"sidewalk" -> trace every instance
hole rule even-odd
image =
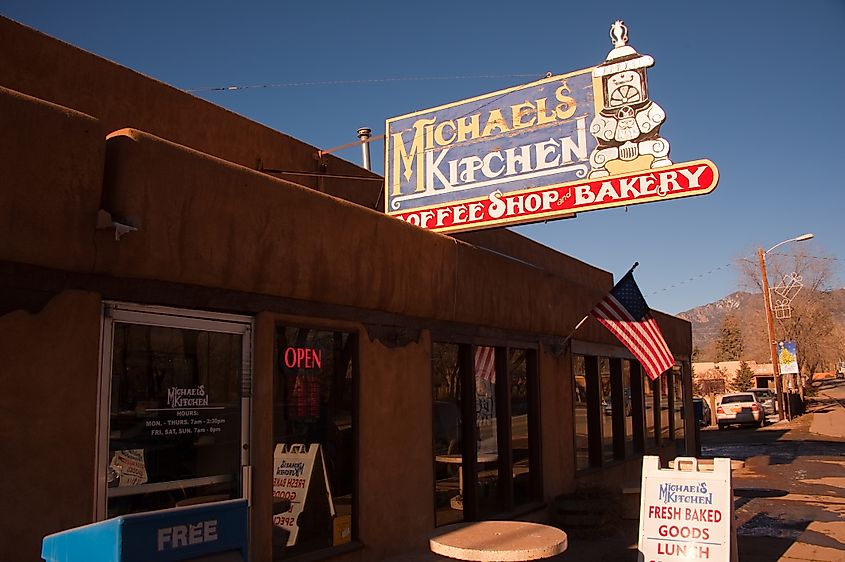
[[[843,442],[838,451],[845,451],[845,405],[822,393],[808,403],[807,414],[789,421],[779,421],[759,431],[784,433],[776,439],[797,442],[822,454],[801,457],[791,464],[779,464],[778,459],[750,457],[745,468],[734,471],[739,558],[740,562],[842,562],[845,558],[845,456],[833,449],[825,458],[824,449],[832,442]],[[612,534],[592,540],[572,538],[568,552],[551,560],[563,562],[634,562],[638,560],[637,541],[638,521],[622,521]],[[767,492],[780,492],[774,497],[765,497]],[[792,486],[784,486],[783,478]]]
[[[745,467],[734,471],[735,509],[738,530],[737,539],[740,562],[845,562],[845,400],[837,401],[823,391],[808,402],[807,414],[789,421],[779,421],[759,430],[762,441],[800,449],[800,454],[793,459],[777,458],[777,454],[749,456]],[[593,537],[583,538],[570,535],[568,551],[546,560],[553,562],[639,562],[637,545],[639,521],[621,519]],[[421,552],[390,559],[390,562],[447,562],[453,559],[426,552]]]
[[[823,388],[811,403],[810,411],[813,415],[810,430],[811,433],[841,439],[845,438],[845,400],[837,400],[831,396]],[[837,408],[834,401],[839,403]]]
[[[825,461],[826,469],[824,474],[804,478],[803,482],[823,488],[823,493],[803,496],[791,494],[781,499],[786,502],[797,502],[795,508],[815,511],[820,513],[813,513],[814,518],[789,547],[779,560],[784,562],[803,561],[828,561],[832,562],[845,560],[845,457],[841,456]],[[822,391],[813,400],[808,411],[810,419],[808,431],[810,435],[837,440],[845,440],[845,407],[842,400],[837,401]],[[819,520],[821,515],[835,516],[835,520]],[[798,420],[794,420],[788,424],[794,424]]]

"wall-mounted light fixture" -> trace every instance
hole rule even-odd
[[[120,240],[121,237],[127,233],[137,231],[138,228],[128,223],[128,220],[116,218],[109,212],[103,209],[98,210],[96,229],[103,230],[114,229],[115,237],[115,241]]]

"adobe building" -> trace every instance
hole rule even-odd
[[[267,127],[18,24],[0,17],[0,400],[0,560],[38,561],[42,538],[48,534],[118,515],[233,498],[249,498],[252,560],[320,559],[344,561],[375,560],[425,549],[436,527],[457,521],[496,518],[547,519],[552,498],[586,487],[637,482],[643,453],[669,458],[694,449],[690,376],[691,330],[688,321],[654,313],[678,364],[652,384],[626,349],[592,318],[565,343],[576,324],[613,287],[612,275],[504,229],[449,236],[428,232],[377,212],[382,187],[378,176]]]
[[[722,381],[722,385],[716,387],[724,387],[726,392],[732,388],[734,380],[741,367],[742,361],[724,361],[720,362],[692,362],[693,382],[700,385],[703,381]],[[775,389],[772,363],[758,363],[753,360],[746,360],[746,364],[753,371],[754,381],[752,387],[759,388],[768,388]],[[708,387],[714,385],[705,383]]]

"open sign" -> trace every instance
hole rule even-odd
[[[318,369],[322,368],[322,350],[320,349],[301,347],[287,347],[283,353],[282,360],[285,367],[291,369]]]

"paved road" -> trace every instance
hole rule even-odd
[[[818,395],[811,401],[808,413],[791,421],[776,422],[761,429],[707,429],[702,432],[703,457],[725,456],[745,460],[745,468],[734,470],[735,506],[738,523],[738,548],[740,562],[845,562],[845,381],[832,381],[820,386]],[[642,562],[637,550],[637,520],[619,519],[609,529],[592,538],[570,537],[569,551],[549,559],[550,562]],[[420,552],[395,558],[391,562],[436,562],[452,560],[427,552]]]
[[[745,468],[734,471],[739,553],[741,562],[810,560],[829,561],[845,561],[845,385],[840,381],[832,381],[821,386],[809,414],[788,422],[779,422],[761,429],[706,430],[702,432],[702,454],[707,457],[724,456],[747,461]]]
[[[845,381],[832,381],[821,386],[818,395],[812,399],[807,414],[789,421],[776,422],[776,415],[765,428],[734,428],[719,430],[714,427],[702,431],[702,457],[727,457],[745,460],[745,467],[734,471],[735,506],[738,523],[738,548],[740,562],[845,562]],[[616,532],[590,540],[574,538],[570,541],[570,551],[552,560],[563,562],[598,560],[605,562],[642,562],[636,554],[637,521],[618,521]]]

